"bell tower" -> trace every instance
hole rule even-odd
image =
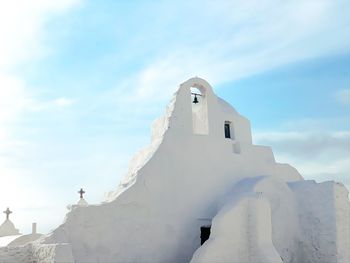
[[[206,92],[205,88],[194,83],[193,87],[190,88],[191,96],[190,95],[192,106],[192,121],[193,133],[195,134],[199,134],[206,135],[209,133],[208,118],[208,114],[207,101]]]

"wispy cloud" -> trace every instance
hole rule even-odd
[[[24,83],[21,79],[11,76],[3,74],[2,75],[0,71],[0,127],[6,123],[11,122],[20,112],[27,104],[27,96]]]
[[[74,104],[75,101],[72,99],[71,99],[64,97],[60,97],[62,98],[58,98],[53,101],[54,103],[55,104],[60,107],[68,107]]]
[[[40,0],[26,1],[14,0],[12,1],[1,1],[0,18],[0,69],[8,69],[26,61],[32,58],[36,58],[44,54],[48,51],[48,47],[44,45],[43,40],[45,32],[44,30],[45,24],[51,16],[65,11],[75,5],[79,3],[79,0],[64,0],[60,1]]]
[[[5,129],[3,121],[13,120],[18,116],[25,106],[29,105],[32,98],[28,87],[24,79],[19,75],[14,72],[17,66],[22,66],[31,59],[37,59],[44,55],[48,51],[48,47],[44,45],[45,28],[45,24],[49,19],[51,15],[58,14],[78,4],[79,0],[69,0],[57,1],[43,0],[25,1],[16,0],[12,1],[2,1],[0,12],[0,125],[2,129]]]
[[[44,100],[46,101],[40,100],[42,101],[31,100],[28,102],[27,109],[28,111],[32,111],[37,112],[51,110],[51,109],[68,108],[75,104],[76,100],[74,99],[69,98],[65,97],[61,97],[51,100]]]
[[[14,135],[18,133],[16,129],[16,124],[22,120],[22,116],[27,110],[31,108],[35,100],[30,88],[24,79],[15,69],[25,66],[29,61],[33,61],[46,55],[50,50],[44,43],[45,33],[45,23],[49,20],[51,16],[59,14],[78,4],[78,0],[60,0],[56,1],[46,0],[23,1],[17,0],[12,1],[1,1],[0,16],[0,181],[0,208],[10,206],[14,209],[35,203],[44,200],[40,187],[37,182],[30,180],[30,172],[24,170],[18,162],[19,157],[26,151],[29,143],[19,139]],[[70,102],[62,99],[55,102],[61,106],[67,106]],[[30,227],[27,221],[27,227]]]
[[[268,145],[274,145],[274,149],[281,153],[288,154],[304,160],[322,159],[325,158],[330,161],[331,160],[337,159],[342,156],[350,156],[350,131],[338,132],[305,132],[275,132],[259,133],[254,136],[256,141],[263,142]]]
[[[205,76],[212,84],[216,85],[253,75],[283,65],[306,59],[333,54],[339,54],[350,50],[350,43],[347,38],[350,33],[350,20],[347,14],[350,9],[350,5],[344,1],[323,0],[319,1],[297,1],[289,2],[281,1],[266,0],[262,1],[241,1],[201,2],[193,1],[185,5],[159,5],[154,12],[164,12],[163,8],[169,9],[180,12],[184,22],[176,20],[178,28],[181,28],[180,34],[175,37],[171,37],[162,31],[149,31],[150,39],[162,37],[172,39],[169,44],[158,48],[159,57],[155,57],[138,72],[136,72],[123,82],[128,84],[128,94],[134,98],[139,98],[144,101],[161,99],[154,94],[169,94],[169,90],[174,90],[173,84],[192,76]],[[164,15],[160,17],[158,22],[166,26],[173,27],[173,21]],[[188,18],[193,16],[197,17],[199,21]],[[194,15],[193,10],[198,10]]]
[[[350,104],[350,89],[341,89],[336,92],[335,96],[339,103],[341,103],[341,104],[349,106]]]

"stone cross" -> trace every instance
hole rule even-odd
[[[6,214],[6,220],[9,220],[9,215],[13,212],[9,210],[11,209],[8,208],[4,211],[2,212]]]
[[[85,192],[81,187],[80,191],[77,192],[80,194],[80,198],[83,198],[83,194],[85,194]]]

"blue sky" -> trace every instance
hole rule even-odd
[[[292,163],[307,179],[343,181],[350,188],[350,73],[350,2],[341,0],[279,1],[275,0],[223,1],[144,1],[34,0],[23,3],[19,1],[3,1],[0,14],[0,208],[10,207],[14,212],[12,219],[23,232],[29,232],[31,222],[38,222],[39,231],[45,232],[62,222],[67,205],[77,202],[80,186],[87,190],[86,199],[91,203],[101,202],[105,192],[115,189],[126,170],[133,153],[148,144],[151,121],[161,114],[179,84],[193,76],[203,77],[211,83],[217,94],[229,102],[242,114],[251,120],[255,143],[272,146],[278,161]]]

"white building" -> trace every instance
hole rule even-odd
[[[199,78],[192,78],[181,85],[167,108],[165,115],[152,124],[152,143],[132,158],[128,174],[115,193],[110,193],[108,201],[98,205],[76,206],[68,213],[65,222],[55,230],[40,244],[29,247],[16,248],[11,252],[2,252],[10,262],[20,262],[26,256],[41,262],[73,262],[78,263],[99,262],[196,263],[275,263],[350,263],[350,204],[346,188],[341,184],[333,182],[318,183],[304,180],[294,168],[287,164],[276,163],[271,149],[265,146],[253,145],[249,121],[238,113],[228,104],[216,96],[207,82]],[[195,99],[190,88],[198,88],[196,98],[199,103],[192,103]]]

